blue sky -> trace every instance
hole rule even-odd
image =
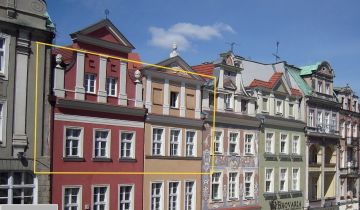
[[[180,50],[180,54],[189,64],[193,65],[216,59],[219,53],[226,51],[230,48],[226,43],[237,42],[233,52],[246,58],[266,63],[274,62],[273,54],[276,49],[276,41],[280,41],[279,52],[281,59],[298,66],[311,64],[321,60],[329,61],[336,73],[335,86],[351,85],[356,92],[360,94],[360,67],[357,63],[360,59],[360,1],[356,0],[337,1],[331,0],[170,0],[48,0],[48,10],[57,27],[56,43],[60,45],[68,44],[71,42],[69,34],[85,27],[105,17],[104,12],[106,8],[110,10],[109,18],[118,28],[135,46],[143,61],[151,63],[156,63],[168,57],[173,40],[177,42]]]

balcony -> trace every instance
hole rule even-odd
[[[357,162],[352,160],[353,161],[348,161],[345,167],[340,167],[340,176],[345,177],[351,177],[353,178],[358,177],[359,173],[358,167],[358,163]]]
[[[348,145],[355,146],[359,146],[359,138],[357,137],[346,137],[346,144]]]
[[[337,135],[338,137],[339,133],[339,132],[335,126],[329,125],[324,123],[320,125],[318,125],[315,127],[310,126],[306,127],[307,131],[307,133],[318,133],[322,134]]]

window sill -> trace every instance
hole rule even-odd
[[[119,162],[137,162],[137,160],[133,158],[119,158]]]
[[[255,198],[252,196],[248,196],[243,198],[245,199],[243,200],[253,200]]]
[[[176,110],[180,110],[179,109],[178,107],[170,107],[170,109]]]
[[[229,198],[228,200],[229,202],[238,201],[240,199],[238,198]]]
[[[219,198],[220,199],[211,199],[211,203],[216,203],[223,202],[223,200]]]
[[[64,162],[85,162],[85,159],[82,157],[64,157],[62,158]]]
[[[96,93],[86,92],[85,93],[85,94],[90,95],[96,96],[97,94]]]
[[[254,154],[250,153],[245,153],[244,156],[254,156]]]
[[[112,96],[113,95],[107,95],[107,97],[113,98],[117,98],[117,96],[116,95]]]
[[[91,161],[96,162],[112,162],[112,159],[107,157],[95,157],[91,159],[93,160]]]
[[[185,156],[158,156],[150,155],[146,155],[145,158],[148,159],[158,159],[175,160],[202,160],[202,157]]]

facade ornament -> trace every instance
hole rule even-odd
[[[174,42],[172,45],[172,52],[170,54],[170,58],[175,57],[179,55],[177,51],[177,44]]]
[[[63,61],[63,56],[61,54],[57,54],[55,60],[56,58],[56,66],[57,68],[61,68],[62,66],[61,65]]]
[[[134,73],[135,81],[135,83],[141,83],[141,79],[140,81],[141,76],[141,72],[138,68]]]

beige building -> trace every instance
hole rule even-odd
[[[204,81],[198,76],[170,70],[151,67],[145,67],[143,71],[144,96],[145,106],[148,110],[148,114],[145,121],[144,172],[153,174],[144,175],[143,192],[143,205],[145,210],[149,209],[156,210],[166,209],[187,210],[201,209],[201,174],[188,174],[191,173],[201,173],[202,149],[202,128],[203,124],[201,118],[201,86]],[[189,65],[181,58],[174,51],[170,58],[158,63],[157,65],[181,69],[188,71],[193,71]]]

